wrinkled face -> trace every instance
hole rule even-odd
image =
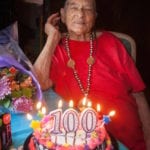
[[[95,0],[67,0],[65,4],[64,8],[61,9],[61,18],[63,22],[64,23],[66,24],[68,31],[68,32],[72,33],[72,32],[78,35],[83,34],[89,33],[94,25],[96,17],[95,2]]]

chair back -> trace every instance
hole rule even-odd
[[[120,39],[123,44],[130,55],[134,61],[135,63],[136,61],[136,45],[135,41],[132,37],[127,34],[118,32],[110,31],[111,33]]]

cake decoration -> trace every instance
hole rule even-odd
[[[31,124],[32,129],[33,127],[33,132],[32,137],[31,139],[34,144],[32,144],[40,150],[49,150],[54,149],[61,150],[65,149],[72,150],[76,149],[83,150],[92,150],[97,148],[101,145],[105,143],[107,150],[111,150],[112,146],[110,138],[105,128],[105,124],[109,123],[111,121],[111,117],[115,115],[115,111],[111,111],[108,115],[103,115],[102,119],[99,116],[100,109],[100,105],[98,103],[97,106],[97,110],[93,108],[91,102],[88,102],[86,107],[81,111],[77,111],[73,106],[73,102],[71,99],[69,103],[69,108],[63,111],[62,110],[62,101],[61,99],[58,103],[58,108],[52,111],[50,111],[48,115],[45,114],[45,110],[43,113],[43,117],[40,121],[32,119]],[[38,111],[42,112],[43,107],[41,105],[37,104],[38,108]],[[38,107],[41,106],[41,109]]]

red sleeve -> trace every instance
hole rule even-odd
[[[139,72],[136,67],[134,62],[133,61],[130,57],[131,56],[127,56],[126,62],[125,65],[125,70],[127,74],[129,82],[132,88],[132,91],[135,92],[143,91],[145,89],[145,85],[141,77]]]
[[[123,62],[120,64],[124,66],[121,67],[123,68],[125,73],[127,77],[127,80],[129,81],[127,81],[131,87],[132,91],[135,92],[143,91],[145,89],[145,85],[137,68],[135,63],[131,57],[128,53],[124,46],[120,41],[121,40],[116,40],[117,45],[118,53],[119,56],[121,61]]]
[[[133,92],[137,92],[141,91],[145,89],[145,85],[136,66],[133,60],[125,48],[125,47],[119,39],[110,33],[106,32],[105,33],[103,37],[103,41],[101,42],[101,46],[104,45],[103,47],[105,47],[105,53],[107,50],[107,55],[109,55],[109,57],[108,58],[112,60],[111,64],[115,63],[116,70],[117,68],[119,73],[120,70],[125,76],[124,81],[124,83],[128,85]],[[100,53],[99,55],[101,55]]]

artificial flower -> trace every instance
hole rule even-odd
[[[1,105],[7,108],[11,107],[14,111],[23,112],[28,112],[32,110],[33,108],[33,99],[35,95],[36,89],[36,88],[32,80],[32,77],[25,73],[19,70],[12,66],[10,67],[6,67],[0,68],[0,105]]]

